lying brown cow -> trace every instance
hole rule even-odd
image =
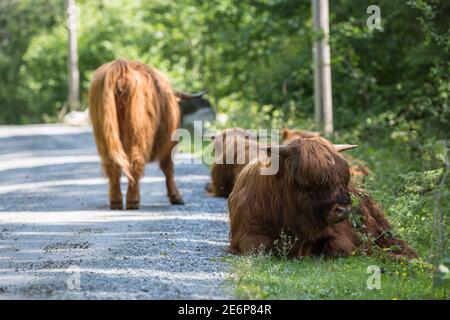
[[[212,193],[216,196],[221,197],[228,197],[232,190],[237,176],[243,168],[251,159],[250,152],[255,154],[258,149],[258,144],[256,136],[249,135],[244,129],[238,128],[224,130],[218,137],[222,138],[223,145],[222,150],[216,150],[216,159],[222,159],[222,163],[215,161],[212,166],[211,171],[211,183],[208,183],[206,187],[207,191]],[[245,153],[238,153],[237,150],[240,143],[244,145]],[[232,161],[232,163],[227,163],[227,154],[229,154]],[[219,140],[216,138],[215,144]]]
[[[166,77],[160,72],[141,63],[119,59],[103,65],[96,70],[91,85],[89,95],[89,106],[95,139],[104,171],[109,180],[109,196],[111,209],[123,209],[123,204],[120,183],[120,178],[122,171],[127,177],[129,182],[126,197],[126,209],[139,209],[140,202],[139,180],[143,176],[145,164],[150,161],[159,160],[161,169],[165,175],[168,196],[171,204],[182,204],[183,201],[174,181],[173,164],[171,157],[171,152],[175,144],[171,139],[172,132],[178,127],[180,114],[177,96]]]
[[[279,172],[274,175],[261,175],[260,170],[271,159],[262,157],[249,163],[240,173],[228,201],[231,227],[230,234],[230,251],[235,254],[250,253],[263,247],[267,249],[275,249],[274,244],[283,232],[293,239],[297,239],[289,252],[290,256],[298,257],[312,255],[323,255],[331,257],[346,257],[362,245],[361,235],[365,234],[378,246],[389,249],[390,255],[417,258],[416,252],[403,241],[391,236],[389,222],[367,194],[350,186],[350,175],[347,161],[338,153],[349,148],[349,146],[335,146],[322,138],[309,138],[307,139],[295,139],[287,145],[269,148],[273,157],[280,156]],[[349,219],[352,208],[351,194],[358,199],[359,205],[354,209],[362,224],[359,229],[354,227]]]

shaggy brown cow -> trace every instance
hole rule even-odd
[[[231,192],[237,176],[246,164],[251,160],[250,154],[254,155],[258,151],[258,144],[256,136],[251,136],[244,129],[238,128],[224,130],[219,136],[221,137],[223,145],[222,151],[217,150],[216,159],[222,159],[222,163],[214,162],[211,169],[211,183],[208,183],[206,187],[207,191],[212,193],[216,196],[221,197],[228,197]],[[237,153],[239,143],[244,145],[245,154]],[[228,153],[234,162],[227,164],[226,158]]]
[[[256,134],[252,136],[252,132],[241,128],[224,129],[219,135],[222,139],[223,143],[223,149],[216,157],[222,159],[222,163],[213,163],[211,170],[211,183],[207,183],[206,190],[219,197],[228,197],[232,190],[237,177],[246,164],[253,160],[257,155],[259,150],[258,145],[258,138]],[[284,129],[281,134],[282,141],[286,141],[298,138],[308,138],[320,135],[319,133],[309,131]],[[244,154],[238,154],[237,147],[238,143],[243,143],[245,152]],[[225,162],[227,153],[234,160],[232,164]]]
[[[362,182],[366,176],[370,175],[370,170],[361,160],[353,158],[352,156],[347,155],[343,155],[349,165],[350,173],[351,177],[354,182]],[[282,130],[282,144],[287,144],[294,139],[299,138],[305,138],[318,137],[321,135],[320,132],[313,132],[300,130],[286,129],[288,128]]]
[[[384,248],[391,247],[389,253],[415,259],[417,254],[403,241],[395,238],[391,235],[388,221],[370,198],[360,190],[349,187],[350,177],[347,161],[338,153],[350,147],[334,146],[325,139],[316,138],[294,139],[290,144],[270,148],[269,152],[275,153],[271,157],[280,156],[280,166],[277,175],[260,175],[260,169],[268,164],[269,158],[259,158],[249,163],[240,173],[228,201],[230,216],[230,251],[235,254],[250,253],[260,248],[275,249],[274,244],[283,232],[293,239],[297,238],[288,255],[299,257],[314,254],[321,254],[332,257],[349,255],[362,244],[360,234],[367,234],[378,245]],[[360,200],[356,210],[363,226],[359,230],[348,220],[352,206],[351,195]]]
[[[103,65],[96,70],[91,85],[89,95],[89,106],[95,139],[104,171],[109,180],[109,196],[111,209],[123,209],[122,193],[120,187],[120,177],[122,171],[127,177],[129,182],[126,197],[126,209],[139,209],[140,202],[139,180],[143,176],[145,164],[150,161],[159,160],[160,166],[165,175],[168,196],[171,204],[184,204],[174,180],[173,165],[171,157],[171,152],[175,144],[171,139],[172,132],[178,127],[180,115],[178,99],[169,82],[163,74],[157,70],[138,62],[119,59]]]

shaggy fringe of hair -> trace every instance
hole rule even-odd
[[[232,190],[235,182],[239,174],[245,166],[248,163],[256,158],[259,147],[257,136],[250,136],[248,132],[241,128],[224,129],[220,134],[224,146],[222,152],[218,153],[217,157],[223,159],[222,164],[214,162],[211,169],[211,178],[212,182],[207,187],[207,191],[212,193],[216,196],[221,197],[228,197]],[[284,144],[298,138],[310,138],[319,136],[320,134],[316,132],[297,130],[283,129],[281,133],[281,138]],[[245,154],[238,154],[237,149],[238,144],[244,144]],[[233,164],[226,164],[225,160],[228,153],[234,161]]]
[[[344,154],[343,156],[349,165],[350,169],[350,174],[353,180],[357,182],[362,182],[365,176],[369,176],[370,172],[369,168],[360,160]],[[320,132],[315,132],[300,130],[296,130],[284,128],[282,132],[282,144],[288,144],[293,140],[299,138],[307,138],[320,137]]]

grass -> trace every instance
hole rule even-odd
[[[355,256],[343,259],[306,258],[301,260],[285,260],[262,254],[252,256],[232,257],[228,260],[232,269],[230,280],[233,284],[238,298],[249,299],[449,299],[450,287],[433,287],[433,271],[431,265],[423,261],[429,261],[433,226],[433,214],[437,204],[444,213],[444,225],[449,215],[448,196],[450,192],[449,184],[443,189],[437,190],[436,186],[441,178],[443,171],[442,166],[431,161],[433,149],[420,158],[415,159],[405,146],[404,142],[398,142],[385,137],[382,143],[371,143],[351,140],[361,146],[350,153],[355,157],[364,160],[373,172],[363,185],[380,205],[391,222],[394,233],[409,242],[416,250],[421,258],[421,262],[411,263],[394,261],[379,255],[377,257]],[[366,271],[371,265],[380,267],[381,272],[380,279],[381,289],[367,289],[367,280],[371,274]],[[435,201],[435,195],[438,191],[445,195],[438,205]],[[349,134],[341,136],[344,141],[359,135]],[[448,224],[445,230],[448,235],[449,229]],[[450,256],[444,252],[444,258]]]
[[[342,259],[325,260],[320,258],[307,258],[300,260],[283,261],[272,256],[262,255],[234,257],[229,259],[232,271],[231,281],[235,284],[235,292],[238,298],[247,299],[397,299],[446,299],[448,292],[445,288],[433,289],[431,273],[427,264],[410,264],[359,256]],[[367,286],[367,280],[373,273],[366,270],[370,266],[377,266],[381,269],[380,280],[380,289],[369,290]]]

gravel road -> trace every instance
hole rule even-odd
[[[142,184],[142,208],[134,211],[109,211],[107,204],[107,180],[101,175],[99,162],[92,136],[89,128],[71,127],[60,125],[37,125],[33,126],[0,126],[0,299],[212,299],[232,297],[230,288],[226,281],[227,273],[226,254],[228,224],[226,200],[207,196],[203,188],[209,177],[207,168],[201,165],[176,163],[176,180],[186,202],[186,206],[170,206],[166,196],[164,177],[157,164],[148,164]]]

